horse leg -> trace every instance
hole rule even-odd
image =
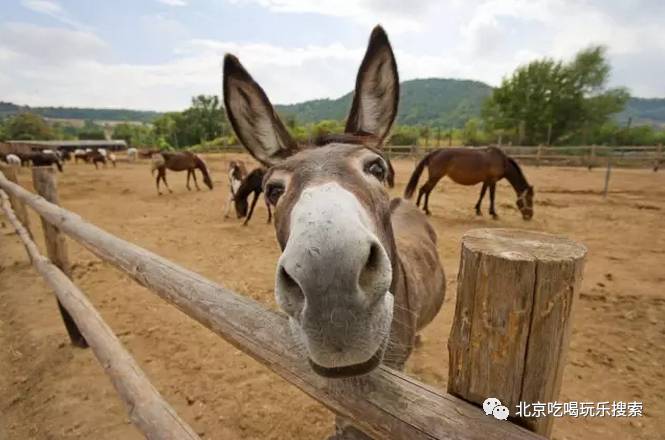
[[[190,176],[192,172],[192,171],[188,169],[187,172],[186,187],[188,191],[191,191],[190,184]]]
[[[156,179],[156,185],[158,193],[158,195],[162,195],[159,184],[161,178],[160,174],[159,170]]]
[[[192,170],[191,172],[193,177],[194,183],[197,191],[200,191],[200,188],[199,188],[196,176],[196,174],[195,170]]]
[[[224,217],[225,219],[229,218],[229,214],[231,206],[231,204],[233,200],[233,194],[231,193],[229,193],[224,212]]]
[[[254,195],[250,209],[246,219],[243,224],[243,226],[246,226],[251,218],[256,204],[259,196],[259,192],[254,192]]]
[[[161,176],[165,186],[166,186],[170,194],[171,193],[173,192],[168,185],[166,178],[166,168],[161,168],[160,171]]]
[[[494,182],[489,184],[490,198],[490,213],[494,220],[498,220],[498,216],[495,211],[495,196],[496,182]]]
[[[431,215],[431,213],[428,206],[429,196],[432,191],[440,179],[444,177],[444,175],[439,176],[430,176],[428,180],[423,184],[419,191],[419,195],[417,201],[417,206],[419,206],[420,199],[424,195],[425,198],[423,206],[423,210],[425,211],[426,215]]]
[[[477,204],[475,206],[475,210],[477,215],[481,216],[482,215],[481,208],[481,204],[485,194],[488,187],[488,183],[487,182],[483,182],[483,184]]]

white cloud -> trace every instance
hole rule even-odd
[[[183,0],[156,0],[160,3],[170,6],[176,6],[178,7],[187,6],[187,1]]]
[[[24,7],[34,12],[46,15],[62,23],[75,28],[83,29],[87,29],[87,26],[71,18],[67,11],[65,11],[59,3],[53,0],[22,0],[21,3]]]
[[[237,55],[275,103],[289,103],[324,97],[336,98],[352,89],[357,69],[365,50],[366,38],[346,44],[335,42],[335,32],[330,33],[329,43],[308,44],[305,37],[302,44],[278,45],[269,39],[250,42],[237,40],[189,39],[190,29],[166,14],[141,17],[143,40],[154,37],[172,46],[170,57],[155,57],[166,61],[149,64],[131,64],[111,61],[114,49],[92,32],[14,23],[0,25],[0,87],[4,99],[32,105],[64,105],[122,107],[165,110],[177,110],[188,106],[191,95],[220,93],[222,56],[228,51]],[[294,0],[230,0],[236,2],[254,2],[272,10],[319,13],[338,16],[355,24],[366,21],[367,33],[378,20],[370,12],[381,6],[385,15],[402,16],[403,23],[417,24],[418,32],[396,33],[384,22],[395,50],[401,79],[448,77],[474,79],[496,85],[519,65],[540,57],[567,58],[592,43],[607,45],[613,69],[612,85],[628,85],[635,94],[645,96],[665,96],[665,63],[660,56],[665,50],[665,40],[660,37],[663,18],[652,9],[626,12],[623,5],[603,7],[575,0],[492,0],[475,3],[453,0],[445,9],[429,0],[401,14],[403,3],[397,0],[325,1],[317,3]],[[62,14],[56,2],[47,2],[31,5],[43,13]]]
[[[390,29],[392,33],[417,32],[422,30],[421,18],[425,15],[431,6],[437,3],[436,0],[416,0],[412,1],[392,0],[320,0],[316,1],[302,0],[228,0],[233,4],[240,4],[255,3],[273,12],[282,13],[307,13],[351,19],[364,26],[372,26],[377,23],[381,23]]]

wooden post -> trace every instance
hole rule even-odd
[[[543,233],[506,229],[477,229],[469,232],[463,237],[455,314],[448,345],[450,359],[448,392],[476,404],[482,404],[485,399],[491,397],[497,398],[510,410],[511,420],[540,435],[550,436],[553,417],[526,418],[517,416],[518,403],[555,402],[559,396],[572,322],[572,312],[579,293],[586,250],[585,246],[564,238]]]
[[[547,146],[551,146],[551,141],[552,127],[552,123],[550,123],[548,124],[547,141]]]
[[[136,362],[123,346],[86,297],[65,274],[40,254],[38,248],[9,208],[4,191],[0,190],[0,205],[22,241],[34,267],[41,275],[71,312],[91,343],[93,352],[111,379],[118,393],[128,409],[129,415],[135,425],[150,439],[199,439],[192,429],[180,418],[154,387]]]
[[[71,278],[71,271],[65,238],[58,228],[48,223],[42,217],[42,227],[44,232],[48,258],[67,276]],[[33,184],[36,192],[50,202],[59,205],[59,199],[57,191],[57,184],[52,167],[33,167],[32,171],[33,175]],[[78,347],[87,348],[88,345],[71,316],[58,300],[58,306],[68,333],[72,344]]]
[[[537,153],[536,162],[536,166],[539,167],[540,165],[542,153],[542,145],[539,144],[537,147]]]
[[[18,219],[22,224],[32,239],[33,237],[30,227],[28,213],[25,204],[21,200],[14,196],[10,196],[10,202],[13,209]],[[16,168],[12,166],[7,166],[1,165],[0,169],[7,179],[15,184],[19,184],[17,179]]]
[[[591,169],[595,163],[596,153],[596,146],[594,145],[593,144],[590,148],[590,154],[588,168]]]
[[[611,174],[612,164],[612,159],[611,154],[608,158],[607,163],[607,168],[605,178],[604,188],[603,195],[606,199],[607,198],[609,187],[609,183]]]

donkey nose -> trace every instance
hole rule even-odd
[[[367,258],[364,265],[361,270],[358,279],[358,285],[360,289],[364,294],[366,300],[372,303],[379,299],[387,292],[390,287],[389,282],[392,279],[387,279],[385,275],[386,271],[391,265],[389,258],[382,246],[379,243],[375,238],[370,244]]]

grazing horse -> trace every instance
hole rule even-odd
[[[98,163],[102,163],[106,168],[107,164],[107,160],[106,156],[95,150],[93,150],[85,153],[85,160],[86,162],[94,164],[95,168],[98,169]]]
[[[229,184],[229,196],[226,203],[224,211],[224,218],[228,218],[231,206],[235,198],[236,193],[247,173],[245,165],[242,161],[237,161],[233,160],[229,162],[228,174]]]
[[[480,208],[482,200],[488,187],[490,194],[490,213],[494,219],[498,218],[495,209],[495,196],[496,182],[505,177],[513,187],[517,195],[517,206],[525,220],[530,220],[533,215],[533,204],[534,190],[533,186],[529,185],[521,169],[515,160],[506,155],[503,151],[496,147],[491,146],[484,149],[456,148],[449,148],[436,150],[430,153],[419,162],[411,176],[404,193],[406,199],[412,197],[425,166],[427,166],[429,177],[426,183],[421,186],[415,206],[420,206],[421,199],[424,195],[423,209],[427,215],[431,214],[428,207],[429,196],[440,179],[447,175],[455,182],[462,185],[475,185],[479,183],[483,183],[479,199],[475,206],[476,214],[482,215]]]
[[[55,164],[59,171],[63,173],[63,168],[62,163],[58,156],[52,152],[50,153],[32,153],[30,159],[34,167],[35,166],[51,166]]]
[[[65,149],[59,149],[58,152],[60,154],[61,160],[66,161],[70,161],[71,159],[71,154],[69,150]]]
[[[242,226],[246,226],[251,218],[256,204],[259,197],[263,191],[263,180],[266,170],[265,168],[259,167],[250,172],[241,183],[234,197],[234,204],[238,219],[239,218],[247,217],[246,218]],[[267,223],[270,223],[272,218],[272,213],[270,205],[267,199],[264,198],[268,212],[268,218]],[[247,200],[250,194],[254,194],[248,214],[248,204]]]
[[[421,211],[401,199],[391,199],[385,187],[389,174],[389,165],[379,149],[395,119],[399,95],[399,83],[395,59],[385,31],[378,25],[373,31],[358,73],[351,109],[345,127],[346,141],[315,147],[301,147],[290,135],[262,89],[233,55],[227,54],[224,60],[224,100],[228,118],[244,148],[268,169],[262,183],[265,196],[274,209],[276,237],[282,252],[277,264],[275,290],[277,302],[288,315],[296,346],[314,372],[328,378],[342,378],[368,374],[382,362],[393,368],[402,369],[414,347],[417,333],[432,320],[441,308],[445,294],[445,276],[437,251],[437,235]],[[365,436],[338,419],[339,435]]]
[[[187,151],[174,153],[163,152],[154,156],[151,168],[151,173],[158,171],[156,183],[158,194],[162,194],[159,187],[160,180],[163,181],[169,192],[172,192],[167,183],[166,178],[166,169],[174,171],[187,171],[187,179],[186,186],[187,190],[191,190],[189,183],[192,175],[197,190],[200,190],[194,170],[198,169],[202,174],[204,182],[209,189],[213,190],[213,184],[207,167],[204,161],[197,155]]]

